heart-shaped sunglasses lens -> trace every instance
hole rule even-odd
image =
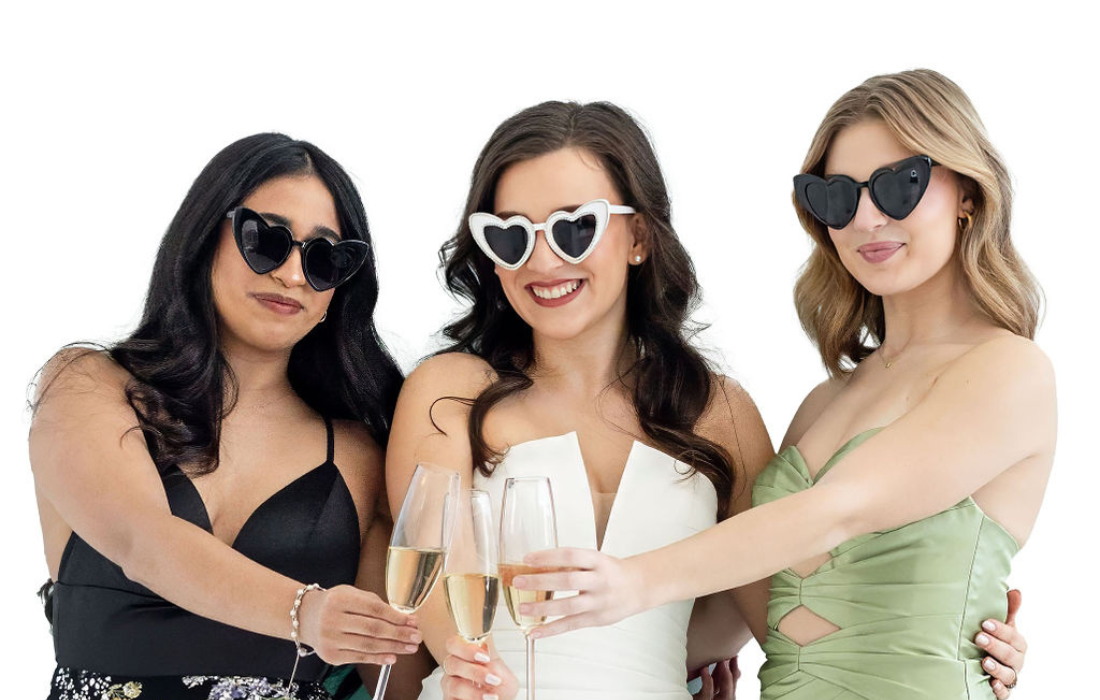
[[[369,246],[366,242],[355,240],[342,241],[335,244],[324,238],[316,238],[303,245],[303,270],[311,286],[318,291],[324,291],[335,287],[347,280],[362,266],[366,259]]]
[[[555,222],[552,227],[552,234],[555,243],[561,251],[571,258],[578,259],[584,257],[592,246],[597,230],[597,217],[593,214],[585,214],[574,220],[560,220]]]
[[[927,188],[931,171],[930,161],[926,158],[918,156],[907,160],[900,164],[894,169],[883,169],[875,173],[869,181],[869,186],[874,203],[885,214],[896,220],[904,219],[914,210]]]
[[[836,229],[844,228],[854,216],[858,202],[858,186],[852,181],[846,178],[831,178],[827,181],[814,175],[798,175],[795,180],[797,195],[801,204],[816,218],[827,226]]]
[[[293,244],[290,232],[282,226],[271,227],[261,219],[247,214],[239,214],[234,221],[239,247],[246,262],[252,270],[258,274],[265,274],[279,267],[287,258]]]
[[[486,225],[483,230],[484,239],[493,254],[508,265],[516,265],[522,260],[527,249],[528,237],[528,230],[522,225],[513,225],[507,228],[495,225]]]

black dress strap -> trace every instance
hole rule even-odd
[[[327,433],[327,457],[326,461],[330,463],[334,462],[334,431],[331,419],[326,416],[324,417]]]

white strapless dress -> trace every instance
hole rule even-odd
[[[693,600],[671,603],[636,615],[606,627],[583,629],[536,641],[536,676],[538,700],[691,700],[686,684],[686,636]],[[635,441],[630,451],[608,521],[601,551],[616,557],[626,557],[665,546],[715,525],[717,496],[712,483],[701,474],[688,475],[689,467],[656,449]],[[552,483],[560,547],[596,548],[597,543],[591,490],[575,432],[514,445],[488,479],[475,472],[474,485],[489,492],[496,523],[499,519],[504,480],[509,477],[548,476]],[[502,658],[519,680],[521,699],[525,690],[525,639],[500,600],[491,636]],[[424,682],[420,700],[440,700],[442,672],[438,667]]]

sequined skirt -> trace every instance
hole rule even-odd
[[[235,676],[162,676],[141,677],[117,676],[58,666],[52,678],[49,700],[277,700],[283,698],[294,700],[332,700],[332,696],[321,682],[297,681],[288,689],[288,679]]]

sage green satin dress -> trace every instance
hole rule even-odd
[[[938,514],[898,528],[867,534],[845,542],[830,552],[832,558],[804,579],[788,568],[773,577],[768,612],[768,636],[763,646],[767,659],[759,673],[763,700],[934,700],[995,698],[980,664],[985,652],[972,641],[986,618],[1004,619],[1007,611],[1006,595],[1010,561],[1018,549],[1015,539],[969,498]],[[753,502],[756,506],[810,488],[851,451],[882,429],[861,433],[841,448],[813,478],[796,446],[787,447],[770,462],[754,483]],[[781,620],[800,604],[841,629],[802,647],[777,630]]]

